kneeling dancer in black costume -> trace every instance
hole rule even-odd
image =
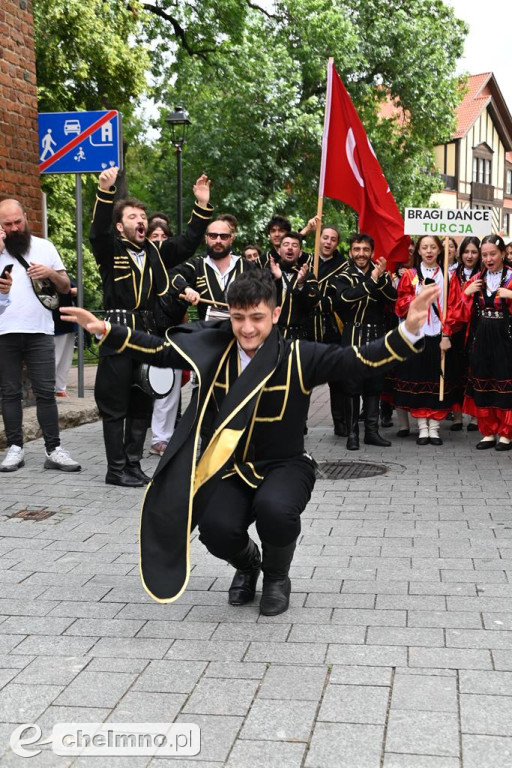
[[[143,501],[140,544],[142,580],[146,591],[158,602],[172,602],[184,592],[189,576],[189,543],[191,530],[198,525],[200,539],[212,554],[229,562],[236,570],[229,592],[229,603],[240,606],[254,599],[258,575],[263,571],[261,614],[276,615],[288,610],[291,585],[288,575],[300,529],[300,516],[310,498],[315,480],[313,461],[304,450],[304,429],[312,387],[337,379],[351,386],[390,368],[419,350],[415,346],[429,306],[439,292],[436,285],[424,290],[411,304],[407,320],[397,329],[361,348],[284,339],[276,325],[280,312],[271,275],[256,270],[241,274],[230,286],[227,297],[231,319],[188,324],[170,329],[167,340],[99,320],[85,310],[66,308],[65,315],[99,336],[106,346],[157,366],[194,369],[199,384],[159,464]],[[213,402],[217,411],[204,452],[197,458],[201,425],[208,405]],[[262,555],[247,530],[254,521],[262,543]]]

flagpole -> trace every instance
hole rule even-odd
[[[322,145],[321,167],[320,172],[319,191],[317,205],[317,217],[314,252],[313,267],[314,276],[318,278],[319,268],[319,259],[320,241],[323,211],[323,197],[325,174],[325,169],[327,142],[328,136],[326,133],[329,121],[332,89],[332,70],[334,62],[334,58],[330,56],[328,60],[327,75],[326,100],[324,114],[324,123]]]
[[[442,320],[443,325],[446,318],[447,310],[449,277],[448,273],[449,249],[449,238],[445,237],[445,242],[443,268],[443,297]],[[446,351],[441,349],[441,371],[439,385],[439,399],[442,403],[444,399],[445,368],[446,360]],[[441,339],[442,337],[443,330],[441,327]]]

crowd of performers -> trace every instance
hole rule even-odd
[[[459,244],[450,237],[448,276],[443,275],[444,244],[437,236],[420,236],[410,249],[410,263],[389,274],[384,256],[375,255],[373,238],[361,232],[350,236],[348,258],[339,253],[339,231],[330,225],[322,226],[318,277],[313,274],[313,255],[304,249],[304,240],[315,224],[313,219],[300,233],[292,231],[288,221],[276,215],[267,226],[270,248],[266,252],[255,246],[246,246],[240,259],[230,252],[225,271],[212,269],[199,255],[172,270],[168,304],[176,303],[176,293],[184,297],[183,306],[205,299],[221,303],[230,280],[252,263],[270,270],[277,284],[282,310],[279,322],[283,336],[358,347],[380,337],[405,317],[411,301],[425,286],[436,282],[440,290],[424,328],[425,350],[399,366],[390,377],[373,378],[362,392],[334,381],[329,383],[334,434],[347,438],[347,450],[359,450],[359,423],[364,422],[364,444],[386,447],[392,444],[379,433],[379,425],[390,427],[394,407],[399,427],[397,437],[410,437],[409,415],[418,421],[417,445],[442,445],[440,423],[449,418],[452,432],[463,430],[463,414],[468,415],[467,431],[480,431],[482,438],[476,446],[479,450],[491,448],[501,451],[512,449],[512,339],[511,334],[512,270],[508,263],[510,249],[499,235],[466,238]],[[440,401],[441,351],[445,355],[444,394]],[[446,314],[443,307],[444,280],[449,280]],[[224,222],[226,234],[235,226],[229,215]],[[208,306],[198,303],[201,318],[208,317]],[[226,258],[226,248],[217,249]],[[217,220],[213,229],[222,228]],[[223,258],[214,260],[216,266]]]
[[[421,236],[411,249],[410,262],[390,275],[384,254],[375,253],[373,238],[361,232],[350,236],[346,257],[337,228],[326,224],[321,226],[318,274],[314,275],[312,254],[306,249],[307,237],[317,230],[314,216],[300,232],[294,232],[288,219],[276,214],[267,224],[268,246],[247,245],[240,255],[236,246],[237,222],[232,214],[215,215],[209,201],[209,179],[202,175],[194,187],[196,202],[184,235],[173,237],[163,214],[157,213],[147,219],[144,203],[133,199],[120,200],[113,206],[117,168],[101,174],[91,230],[91,245],[102,276],[106,319],[162,335],[181,322],[192,304],[203,321],[228,317],[226,298],[230,284],[241,274],[256,267],[269,271],[274,281],[281,310],[278,323],[285,339],[309,340],[359,348],[378,338],[403,321],[412,300],[427,284],[436,283],[440,290],[438,301],[430,311],[425,327],[425,349],[421,355],[414,355],[388,375],[373,376],[364,387],[349,381],[329,381],[331,411],[335,435],[346,438],[347,450],[360,449],[359,425],[364,424],[364,444],[387,448],[392,443],[379,432],[379,427],[391,427],[394,407],[401,437],[410,436],[409,415],[418,420],[418,445],[441,445],[440,422],[451,417],[453,432],[463,428],[463,413],[469,417],[468,430],[480,430],[479,450],[494,447],[500,451],[512,449],[512,344],[510,336],[510,303],[512,299],[512,273],[507,262],[507,247],[499,235],[450,242],[449,275],[443,275],[443,244],[436,236]],[[154,400],[150,393],[133,388],[139,369],[129,358],[102,348],[95,392],[103,423],[108,470],[105,482],[132,487],[150,482],[140,465],[147,428],[152,420],[152,453],[163,455],[172,435],[179,404],[180,375],[166,399]],[[441,347],[445,358],[444,397],[440,399]],[[444,279],[449,280],[447,309],[443,311]],[[203,440],[207,440],[208,419],[203,420]]]
[[[275,216],[267,226],[271,246],[266,253],[256,246],[246,246],[242,259],[230,263],[220,281],[200,256],[174,268],[170,285],[189,301],[207,299],[220,302],[225,294],[225,283],[251,262],[270,270],[277,284],[283,310],[279,321],[284,337],[339,343],[343,346],[360,346],[379,337],[406,316],[411,300],[428,284],[436,283],[441,291],[425,325],[425,351],[397,368],[392,377],[372,379],[364,391],[355,391],[334,381],[329,383],[334,434],[347,437],[347,450],[359,449],[359,422],[364,421],[364,443],[384,447],[392,444],[379,433],[379,415],[381,426],[391,426],[391,411],[395,407],[399,437],[410,436],[409,415],[418,420],[417,445],[442,445],[440,426],[442,419],[451,419],[451,431],[463,430],[463,413],[469,417],[466,429],[482,433],[477,449],[511,450],[512,446],[512,348],[510,308],[512,297],[512,271],[508,264],[509,250],[500,236],[467,237],[459,244],[450,237],[448,276],[443,275],[444,244],[438,237],[425,235],[412,244],[410,262],[393,274],[387,273],[385,257],[375,255],[373,238],[361,232],[350,237],[348,257],[340,255],[338,229],[329,225],[322,227],[318,276],[313,275],[312,255],[303,249],[305,235],[314,227],[314,220],[300,233],[292,232],[288,220]],[[441,350],[445,355],[444,394],[440,401]],[[448,303],[443,321],[444,280],[449,280]],[[198,304],[202,318],[206,316],[205,305]],[[225,221],[227,233],[233,221]]]
[[[505,242],[499,235],[489,235],[480,240],[475,237],[467,237],[459,244],[457,257],[445,276],[442,269],[443,244],[437,237],[423,236],[415,243],[412,266],[404,271],[397,284],[396,315],[400,318],[405,315],[411,300],[427,284],[434,282],[440,287],[439,299],[432,307],[425,328],[425,350],[417,360],[406,362],[397,369],[393,382],[394,398],[400,425],[399,436],[409,435],[408,414],[417,418],[419,430],[417,441],[418,445],[442,445],[439,430],[440,422],[452,414],[451,431],[463,430],[463,413],[469,416],[468,431],[479,430],[483,438],[475,445],[478,450],[493,448],[500,451],[512,449],[512,342],[509,316],[512,297],[512,271],[507,263]],[[441,350],[445,352],[444,397],[440,402],[439,393]],[[444,282],[449,279],[447,313],[443,312]]]

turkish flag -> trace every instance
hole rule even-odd
[[[349,205],[359,214],[359,231],[372,235],[375,242],[375,257],[384,257],[387,261],[387,270],[393,271],[397,263],[409,261],[408,247],[410,240],[404,233],[404,222],[373,149],[353,104],[332,62],[328,63],[327,99],[324,132],[323,137],[319,195],[337,199]]]

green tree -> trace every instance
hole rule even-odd
[[[150,58],[142,38],[147,16],[139,5],[129,9],[122,2],[97,0],[34,0],[35,37],[39,111],[68,111],[117,109],[123,113],[125,134],[129,141],[132,134],[137,130],[134,112],[140,97],[146,90],[146,73],[150,65]],[[70,271],[76,274],[76,242],[74,176],[50,174],[43,176],[42,187],[47,196],[49,238],[54,242]],[[85,302],[89,306],[100,306],[100,281],[96,266],[88,245],[87,233],[95,195],[96,179],[88,175],[82,177],[84,184],[84,277]]]
[[[440,182],[433,165],[433,146],[447,138],[453,126],[453,111],[460,98],[459,80],[455,75],[456,62],[461,54],[466,27],[441,0],[277,0],[272,14],[248,8],[241,34],[239,25],[231,38],[224,30],[216,35],[216,47],[199,55],[178,46],[161,75],[158,94],[166,106],[162,112],[162,137],[153,147],[135,148],[129,163],[144,156],[146,197],[154,207],[174,209],[174,161],[164,123],[167,111],[179,102],[188,108],[193,123],[185,151],[185,193],[190,189],[196,175],[203,170],[213,178],[214,201],[219,209],[234,211],[241,222],[242,238],[256,238],[272,211],[289,214],[296,225],[315,213],[325,92],[326,61],[331,54],[367,130],[399,206],[425,204]],[[340,210],[340,204],[325,202],[325,220],[336,218],[346,230],[354,226],[354,213]],[[380,104],[389,96],[407,116],[406,121],[380,118]]]

